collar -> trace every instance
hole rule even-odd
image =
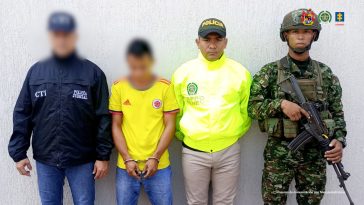
[[[77,52],[75,51],[73,52],[69,55],[65,57],[61,57],[57,56],[53,51],[52,56],[52,57],[57,63],[66,64],[73,62],[74,60],[78,58]]]
[[[301,72],[300,68],[293,62],[292,58],[288,55],[286,57],[286,62],[283,66],[291,73],[295,76],[301,78],[312,78],[316,76],[315,72],[311,58],[309,58],[309,63],[307,67],[307,68],[303,74]]]
[[[215,69],[219,68],[224,65],[224,64],[226,60],[226,56],[224,52],[221,57],[218,60],[212,61],[207,60],[202,54],[203,53],[199,52],[198,59],[204,63],[208,69]]]
[[[130,86],[136,90],[140,91],[144,91],[148,90],[154,86],[157,80],[157,76],[153,75],[151,82],[147,83],[149,84],[143,87],[139,87],[132,81],[130,76],[127,77],[128,81]]]

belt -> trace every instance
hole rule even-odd
[[[191,147],[187,145],[183,142],[182,141],[182,146],[193,151],[200,152],[202,152],[207,153],[207,152],[196,149]]]

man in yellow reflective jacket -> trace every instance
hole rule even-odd
[[[227,204],[233,204],[239,182],[240,158],[240,147],[239,140],[248,130],[251,124],[251,120],[248,116],[247,111],[251,80],[251,76],[248,70],[235,61],[226,57],[224,53],[227,44],[226,29],[223,22],[214,18],[203,20],[200,26],[196,43],[200,51],[198,58],[187,62],[177,69],[172,78],[176,96],[180,109],[177,119],[177,138],[183,141],[182,163],[188,204],[208,205],[209,183],[213,184],[212,199],[214,205]]]

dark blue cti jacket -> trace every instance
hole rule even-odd
[[[33,156],[35,160],[52,166],[63,167],[68,167],[98,160],[108,160],[113,146],[110,127],[111,121],[108,111],[108,98],[109,96],[106,78],[102,70],[96,65],[88,60],[80,58],[76,54],[72,54],[68,58],[60,59],[54,56],[39,62],[32,66],[27,75],[14,109],[13,122],[13,132],[8,147],[9,153],[15,162],[27,158],[27,152],[32,137]]]

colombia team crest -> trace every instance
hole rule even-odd
[[[162,105],[162,101],[159,99],[155,99],[154,101],[153,99],[152,105],[155,109],[159,109]]]

